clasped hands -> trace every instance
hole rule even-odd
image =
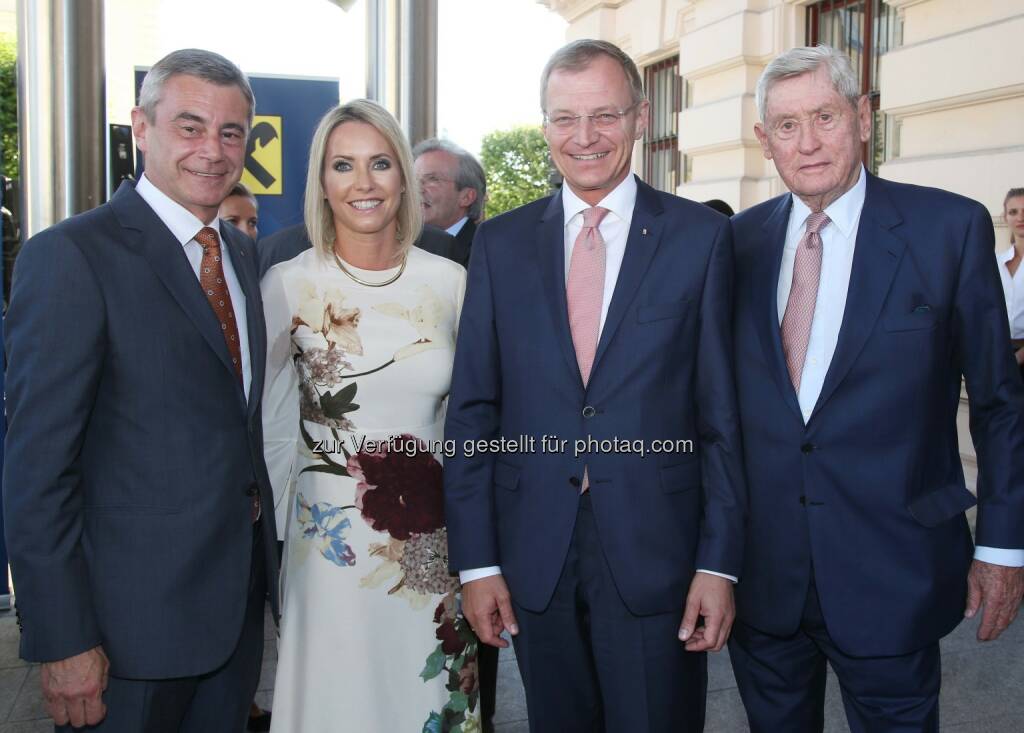
[[[691,583],[678,636],[689,652],[720,651],[728,638],[735,616],[732,582],[719,576],[698,572]],[[464,614],[481,642],[504,649],[509,643],[499,635],[507,629],[512,636],[518,635],[518,627],[507,586],[501,575],[493,575],[466,583],[463,587],[462,605]],[[699,617],[704,619],[703,625],[697,626]]]

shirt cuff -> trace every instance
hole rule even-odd
[[[500,566],[488,566],[488,567],[469,569],[459,571],[459,577],[460,583],[464,585],[470,582],[495,575],[501,575],[501,570]]]
[[[726,574],[708,570],[702,569],[697,569],[697,573],[704,573],[724,578],[729,580],[734,583],[738,583],[738,578],[734,576]]]
[[[997,565],[1013,567],[1020,567],[1024,566],[1024,549],[1015,549],[995,548],[983,546],[976,546],[974,554],[974,559],[984,562]]]

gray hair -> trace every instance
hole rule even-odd
[[[431,152],[443,152],[452,155],[459,162],[454,183],[457,189],[472,188],[476,193],[476,198],[467,211],[467,215],[470,221],[478,222],[482,215],[486,197],[486,179],[484,171],[481,165],[473,155],[459,146],[447,140],[436,138],[432,138],[420,142],[413,148],[412,155],[415,160],[422,155]]]
[[[564,70],[572,72],[580,72],[587,68],[595,58],[602,55],[610,57],[620,64],[629,83],[632,101],[635,106],[646,99],[642,80],[636,65],[630,57],[617,46],[607,41],[592,39],[580,39],[563,46],[552,55],[545,66],[541,77],[540,90],[541,111],[546,113],[546,94],[550,75],[557,70]]]
[[[756,102],[761,123],[765,121],[768,95],[775,83],[781,80],[817,71],[823,65],[827,67],[834,90],[855,107],[861,95],[858,78],[847,55],[827,45],[819,45],[812,47],[796,47],[778,56],[769,63],[761,74],[756,87]]]
[[[249,108],[248,125],[252,127],[255,103],[255,98],[246,75],[233,63],[217,53],[200,49],[183,49],[172,52],[158,61],[146,74],[141,87],[138,104],[148,120],[155,121],[156,107],[160,100],[164,85],[172,76],[185,75],[195,77],[203,81],[222,86],[237,86],[247,100]]]
[[[336,234],[332,209],[326,199],[322,181],[329,137],[336,128],[347,122],[361,122],[369,125],[382,135],[392,148],[401,178],[403,192],[397,213],[397,233],[401,252],[408,252],[420,235],[422,228],[422,213],[419,187],[413,177],[413,161],[407,140],[397,121],[383,106],[366,99],[357,99],[329,110],[319,122],[311,143],[304,200],[304,223],[311,242],[323,256],[330,258],[334,250]]]

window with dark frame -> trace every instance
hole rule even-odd
[[[683,81],[679,74],[679,56],[674,56],[644,68],[644,87],[650,106],[650,122],[643,141],[643,180],[654,188],[674,194],[681,181],[681,158],[678,146],[678,122],[683,100]]]
[[[861,85],[861,93],[867,95],[871,105],[873,120],[871,137],[864,147],[864,158],[867,169],[875,173],[886,158],[886,117],[879,109],[879,72],[881,56],[899,43],[900,26],[896,11],[881,0],[824,0],[809,7],[807,14],[807,37],[809,45],[826,44],[846,53],[850,58]]]

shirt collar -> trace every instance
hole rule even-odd
[[[208,226],[216,230],[219,238],[223,240],[217,216],[210,224],[206,224],[151,183],[143,172],[137,183],[135,190],[147,203],[179,242],[183,246],[192,241],[202,228]]]
[[[624,221],[628,220],[635,205],[637,193],[637,186],[635,177],[631,173],[600,201],[597,206],[608,209],[610,213]],[[563,184],[562,189],[562,194],[564,218],[564,224],[568,225],[572,219],[591,206],[576,195],[568,184]]]
[[[1013,259],[1014,255],[1015,246],[1011,243],[1009,247],[997,253],[998,262],[1001,264],[1005,264]]]
[[[468,220],[468,216],[464,216],[459,220],[445,230],[449,234],[452,236],[456,236],[461,230],[465,224]]]
[[[866,175],[862,164],[860,170],[858,180],[851,189],[829,205],[824,211],[828,216],[832,225],[836,227],[843,236],[847,238],[852,234],[857,223],[864,204],[866,192]],[[808,216],[812,213],[809,207],[797,196],[792,195],[793,204],[790,221],[790,229],[791,233],[803,227]]]

